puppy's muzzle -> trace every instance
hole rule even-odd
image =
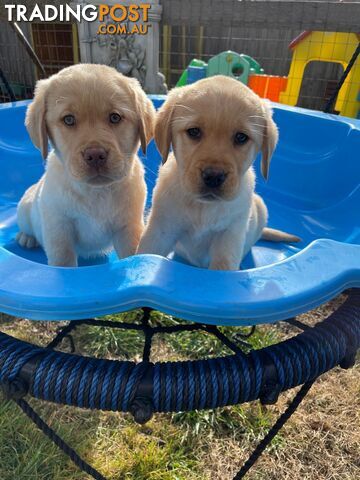
[[[222,186],[226,179],[227,175],[227,174],[224,170],[220,169],[211,168],[207,168],[203,170],[202,170],[201,174],[202,180],[204,184],[207,189],[218,189]]]
[[[108,155],[108,154],[104,148],[98,147],[89,147],[91,148],[86,148],[83,153],[83,157],[88,166],[96,170],[98,170],[105,166],[107,161]]]

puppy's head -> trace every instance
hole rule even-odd
[[[230,200],[238,196],[242,177],[252,164],[258,152],[262,151],[262,163],[261,168],[264,178],[268,177],[270,160],[278,139],[277,127],[272,119],[272,113],[269,105],[243,84],[229,77],[218,76],[202,80],[192,85],[172,90],[167,100],[159,111],[155,127],[155,140],[165,163],[172,143],[179,170],[180,180],[186,190],[201,201]]]
[[[47,155],[49,138],[57,154],[65,166],[69,174],[76,180],[93,185],[102,185],[121,180],[131,168],[133,156],[139,146],[139,141],[144,152],[148,143],[152,137],[155,111],[151,102],[146,96],[137,80],[125,77],[112,68],[102,65],[79,64],[65,69],[48,79],[39,81],[36,87],[34,100],[28,109],[25,123],[33,142],[41,151],[45,159]]]

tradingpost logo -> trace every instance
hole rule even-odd
[[[149,22],[149,11],[152,4],[144,3],[139,5],[134,4],[128,5],[117,4],[113,5],[99,4],[101,5],[83,4],[75,5],[71,6],[67,4],[55,6],[46,4],[40,6],[37,4],[32,8],[19,4],[6,4],[7,15],[8,21],[13,22],[55,22],[69,22],[73,20],[91,22],[97,21],[100,23],[97,32],[99,35],[126,34],[138,34],[143,35],[147,34],[150,26]]]

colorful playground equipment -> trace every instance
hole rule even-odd
[[[270,100],[275,102],[279,102],[280,98],[281,92],[285,90],[287,85],[287,77],[283,76],[268,75],[262,74],[257,74],[255,75],[250,75],[248,85],[251,89],[261,97],[266,98]]]
[[[273,101],[279,101],[280,92],[286,88],[286,84],[287,78],[278,76],[266,75],[260,64],[251,56],[230,51],[225,51],[211,58],[208,63],[198,59],[193,59],[186,70],[182,74],[176,86],[182,86],[193,83],[202,78],[220,74],[232,77],[247,85],[263,98],[267,98]]]
[[[194,83],[194,81],[189,74],[189,72],[191,76],[191,72],[196,71],[193,69],[200,69],[197,71],[202,72],[197,76],[201,77],[196,79],[197,80],[206,77],[207,63],[201,60],[197,59],[193,59],[190,63],[188,67],[183,72],[178,81],[176,85],[177,87],[184,86],[188,84]]]
[[[208,63],[207,72],[207,76],[212,76],[220,73],[221,74],[237,79],[243,83],[247,84],[250,74],[255,73],[264,73],[264,71],[256,60],[249,56],[244,54],[240,54],[230,51],[225,51],[211,58]]]
[[[294,106],[297,104],[304,73],[306,65],[313,61],[333,62],[341,64],[345,70],[360,40],[360,35],[353,33],[312,31],[304,31],[290,43],[289,48],[293,51],[293,55],[287,82],[287,86],[284,92],[280,94],[280,102],[286,104]],[[358,117],[360,105],[359,96],[360,74],[360,62],[358,58],[340,90],[335,106],[335,108],[341,115],[351,117]]]
[[[341,64],[345,70],[360,39],[360,35],[353,33],[310,31],[304,31],[290,43],[289,47],[293,53],[291,64],[288,76],[279,76],[265,74],[264,70],[256,60],[249,56],[231,51],[225,51],[211,58],[208,63],[198,59],[193,59],[181,76],[176,86],[183,86],[194,82],[202,78],[220,74],[232,77],[247,85],[261,97],[285,104],[295,106],[298,102],[305,69],[308,64],[313,61],[333,62]],[[335,110],[339,111],[341,115],[349,117],[360,118],[360,62],[358,58],[340,90],[335,106]]]
[[[193,59],[186,70],[182,74],[176,86],[182,86],[189,84],[198,79],[220,74],[233,77],[246,84],[248,83],[249,74],[263,74],[264,71],[256,60],[249,56],[244,54],[239,54],[232,51],[225,51],[211,58],[208,63],[198,59]],[[197,76],[195,73],[196,80],[191,74],[196,71],[198,71]]]

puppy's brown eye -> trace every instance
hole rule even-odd
[[[245,144],[248,140],[249,138],[246,134],[241,132],[237,132],[234,137],[234,141],[235,145],[241,145]]]
[[[109,117],[109,119],[112,124],[116,124],[120,122],[122,118],[118,113],[111,113]]]
[[[194,127],[187,130],[187,133],[190,138],[195,139],[200,139],[202,134],[200,128],[198,128]]]
[[[76,122],[75,119],[74,115],[66,115],[65,117],[64,115],[63,121],[65,125],[70,127],[75,125]]]

